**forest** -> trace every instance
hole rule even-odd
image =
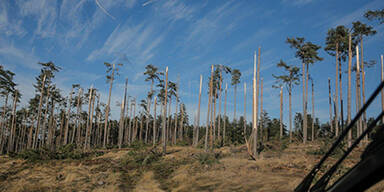
[[[0,95],[3,101],[0,113],[0,191],[7,191],[84,191],[222,191],[292,191],[339,136],[357,113],[366,103],[371,93],[366,91],[366,84],[379,85],[384,79],[383,54],[380,61],[364,59],[364,42],[377,33],[375,27],[384,24],[384,9],[366,11],[364,20],[351,23],[351,28],[341,25],[329,29],[324,40],[326,46],[322,47],[303,37],[287,37],[285,41],[291,52],[300,62],[295,64],[282,60],[274,64],[277,72],[273,74],[262,73],[262,49],[261,45],[254,53],[252,69],[253,81],[248,84],[242,80],[242,71],[229,65],[217,64],[209,67],[210,76],[199,75],[199,84],[193,85],[199,93],[195,103],[198,112],[189,113],[181,95],[180,79],[169,79],[168,74],[172,72],[172,68],[161,69],[155,64],[147,64],[143,70],[145,81],[150,87],[145,96],[138,98],[131,96],[128,87],[130,78],[119,72],[125,64],[104,62],[105,70],[104,78],[109,87],[107,100],[102,100],[97,84],[89,87],[73,83],[70,93],[65,93],[56,85],[55,76],[61,72],[61,67],[53,61],[39,62],[40,73],[32,81],[35,94],[25,105],[21,103],[22,94],[14,80],[17,74],[0,64]],[[328,90],[315,90],[316,83],[311,76],[311,67],[324,59],[318,54],[323,51],[335,60],[334,82],[325,76],[321,81],[328,81]],[[352,144],[376,119],[365,112],[348,133],[346,138],[332,156],[331,162],[335,162],[342,152]],[[273,87],[280,99],[274,102],[280,107],[280,117],[271,117],[262,100],[275,99],[263,97],[263,76],[272,76],[275,80]],[[349,170],[359,159],[360,154],[376,134],[375,130],[366,136],[341,168],[338,177]],[[322,104],[329,106],[329,119],[325,123],[316,118],[315,91],[326,91],[330,97]],[[118,77],[125,80],[124,95],[117,95],[121,100],[117,106],[110,102],[115,90],[114,83]],[[370,75],[366,70],[374,65],[381,65],[381,76],[374,82],[365,82],[366,77]],[[301,94],[302,111],[292,114],[292,95],[295,91]],[[288,97],[289,114],[283,114],[283,97]],[[119,117],[112,117],[111,107],[119,107]],[[246,108],[252,108],[252,121],[247,121]],[[265,183],[250,178],[264,176],[270,180]],[[381,110],[384,110],[384,93],[382,89],[381,94]],[[373,191],[384,190],[384,184],[379,184]],[[202,98],[208,99],[208,106],[201,105]],[[236,97],[243,97],[244,103],[236,103]],[[244,111],[237,111],[236,105],[243,105]],[[228,108],[229,99],[235,103],[233,108]],[[347,75],[348,82],[342,82],[342,75]],[[203,107],[206,111],[206,118],[200,114]],[[342,83],[347,83],[347,90],[342,89]],[[252,87],[252,92],[247,94],[247,86]],[[247,105],[246,100],[252,100],[252,105]],[[233,88],[233,96],[227,93]],[[201,91],[206,85],[208,92]],[[285,125],[283,118],[290,120]],[[190,177],[192,183],[185,182]],[[354,104],[356,111],[351,111]]]

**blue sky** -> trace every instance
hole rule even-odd
[[[58,73],[55,81],[66,97],[72,84],[79,82],[84,89],[93,84],[100,90],[105,102],[109,86],[105,82],[105,69],[103,62],[124,63],[113,89],[112,106],[113,118],[118,118],[119,108],[115,105],[123,96],[124,79],[128,77],[129,81],[128,94],[142,99],[150,87],[149,83],[144,81],[144,67],[148,64],[156,65],[162,70],[169,65],[170,80],[176,81],[180,77],[181,99],[187,106],[188,113],[192,115],[197,108],[199,75],[203,74],[205,94],[211,64],[221,64],[240,69],[242,73],[241,82],[238,89],[238,116],[243,113],[243,81],[248,84],[248,93],[251,93],[251,83],[254,51],[261,45],[261,76],[264,80],[264,109],[273,117],[279,117],[279,91],[271,87],[274,82],[272,75],[282,73],[274,66],[281,58],[289,64],[300,66],[300,61],[294,58],[294,51],[285,43],[286,37],[304,37],[308,40],[323,47],[327,30],[338,25],[350,26],[353,21],[360,20],[367,22],[362,16],[366,10],[384,8],[384,1],[378,0],[371,1],[357,0],[340,1],[320,0],[229,1],[216,0],[208,1],[122,0],[64,0],[60,1],[50,0],[2,0],[0,4],[0,64],[16,73],[16,81],[23,94],[22,106],[35,94],[32,84],[39,71],[38,61],[44,62],[51,61],[62,67],[62,71]],[[335,59],[321,49],[320,54],[325,59],[309,68],[315,82],[315,101],[316,115],[322,121],[328,120],[328,95],[327,80],[329,76],[334,87]],[[384,45],[384,27],[371,22],[378,32],[375,36],[365,39],[365,60],[376,60],[379,64],[379,55],[383,53]],[[381,68],[377,65],[367,70],[366,91],[368,96],[378,84]],[[293,111],[301,112],[301,85],[294,88],[293,101]],[[233,87],[229,85],[228,115],[232,117],[233,101]],[[205,122],[207,98],[203,96],[201,122]],[[247,94],[247,117],[251,117],[252,96]],[[346,104],[347,84],[346,74],[343,74],[343,96]],[[288,120],[288,101],[287,96],[284,100],[284,120]],[[380,110],[380,104],[377,100],[369,111],[369,115]],[[230,83],[230,79],[228,75],[224,81]],[[353,103],[351,111],[355,111]]]

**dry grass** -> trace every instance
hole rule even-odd
[[[305,146],[301,144],[292,144],[283,150],[270,150],[263,152],[260,158],[256,161],[250,161],[244,146],[234,147],[225,147],[215,150],[213,155],[207,154],[202,150],[189,147],[169,147],[169,152],[166,156],[144,165],[139,163],[131,163],[130,150],[115,150],[108,152],[101,156],[76,160],[54,160],[35,162],[30,162],[23,160],[10,158],[6,156],[0,156],[0,191],[292,191],[319,159],[320,155],[310,155],[309,151],[317,150],[320,145],[312,144]],[[361,151],[357,150],[343,165],[344,170],[358,161],[358,156]],[[378,183],[372,191],[383,190],[384,183]],[[331,159],[328,165],[335,160]]]

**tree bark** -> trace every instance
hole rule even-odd
[[[257,106],[256,86],[256,51],[254,54],[254,66],[253,83],[253,111],[253,122],[252,120],[253,126],[253,155],[257,158],[258,155],[257,150],[258,138],[257,119]]]
[[[280,140],[282,140],[283,134],[283,87],[281,87],[280,94]]]
[[[338,102],[337,104],[338,98],[338,94],[339,85],[338,87],[339,77],[338,75],[339,71],[339,63],[338,65],[339,58],[338,60],[339,55],[338,48],[339,44],[337,42],[336,44],[336,72],[335,89],[335,102],[336,100],[335,107],[335,121],[334,119],[335,125],[335,133],[336,137],[337,137],[339,133],[339,129],[338,114]]]
[[[259,122],[260,130],[260,142],[264,141],[263,140],[263,114],[262,116],[263,112],[263,78],[261,78],[261,83],[260,90],[261,88],[260,101],[260,124]]]
[[[168,67],[166,67],[165,82],[165,91],[163,107],[163,119],[162,136],[163,153],[164,156],[166,153],[166,122],[167,112],[166,107],[167,109],[167,104],[168,82]]]
[[[157,130],[156,125],[156,117],[157,119],[156,114],[157,98],[155,95],[154,102],[154,110],[153,114],[154,113],[153,128],[153,146],[157,145],[156,144],[156,139],[157,133],[156,128]]]
[[[302,66],[302,77],[303,93],[303,127],[302,125],[303,133],[303,143],[306,144],[307,138],[307,126],[306,121],[307,117],[306,112],[306,100],[305,102],[306,95],[305,88],[306,78],[306,74],[305,65],[303,61]]]
[[[211,104],[212,87],[213,81],[213,64],[211,67],[211,77],[209,85],[209,95],[208,102],[207,119],[206,127],[205,142],[205,147],[204,145],[205,151],[208,151],[208,135],[210,124],[210,118]]]
[[[244,81],[244,111],[243,126],[243,134],[245,138],[246,136],[246,84]]]
[[[90,88],[88,102],[88,112],[87,123],[84,144],[83,148],[84,150],[88,149],[88,143],[90,135],[90,131],[91,115],[92,117],[91,110],[92,101],[93,89],[93,84]]]
[[[198,108],[197,117],[197,121],[195,130],[194,141],[194,145],[192,146],[196,147],[198,145],[199,137],[200,120],[200,110],[201,100],[202,84],[202,80],[203,76],[201,74],[200,76],[200,80],[199,91]]]
[[[108,100],[105,117],[104,128],[104,133],[103,148],[106,148],[107,142],[107,136],[109,132],[108,125],[109,114],[110,108],[110,104],[112,88],[113,84],[115,68],[115,64],[113,64],[112,72],[111,76],[110,83],[109,93]]]
[[[37,121],[36,130],[33,142],[32,148],[35,149],[37,148],[38,137],[40,121],[41,117],[42,107],[42,102],[44,89],[45,85],[46,75],[44,75],[42,84],[40,93],[41,93],[39,100],[39,104],[38,111]]]
[[[329,98],[329,120],[331,132],[334,133],[333,125],[332,110],[332,104],[331,89],[331,82],[330,78],[328,78],[328,82]]]
[[[359,53],[359,49],[357,45],[356,47],[356,63],[357,67],[356,74],[356,78],[357,84],[356,82],[357,90],[356,88],[357,100],[357,113],[361,108],[361,103],[360,80],[360,70]],[[357,133],[357,137],[359,137],[361,135],[362,131],[362,120],[363,119],[359,118],[358,127],[357,125],[358,130]],[[360,144],[361,146],[361,143]]]
[[[64,137],[63,144],[64,145],[66,145],[68,141],[68,132],[70,119],[70,115],[72,100],[72,96],[73,90],[74,88],[72,87],[69,97],[69,100],[67,114],[67,119],[65,123]]]
[[[350,124],[351,120],[351,75],[352,57],[351,38],[351,34],[349,34],[349,38],[348,55],[348,89],[347,106],[347,123]],[[348,133],[348,147],[351,147],[352,143],[352,131],[351,129]]]
[[[225,144],[226,130],[226,118],[227,120],[226,116],[226,112],[227,100],[227,85],[226,83],[225,90],[225,98],[224,111],[224,115],[223,130],[223,144]]]
[[[313,142],[315,139],[315,130],[314,128],[315,118],[316,120],[315,116],[314,101],[314,87],[313,78],[312,81],[312,138],[311,136]]]
[[[365,97],[365,72],[364,68],[363,51],[363,39],[362,36],[360,40],[361,54],[361,64],[362,82],[362,105],[365,105],[366,98]],[[367,128],[367,122],[366,111],[364,111],[363,116],[363,120],[362,118],[363,124],[362,131],[366,130]],[[367,134],[364,138],[364,141],[367,142],[368,140],[368,138]]]

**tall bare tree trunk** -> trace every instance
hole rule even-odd
[[[227,120],[226,116],[226,112],[227,100],[227,84],[226,82],[225,91],[225,98],[224,111],[224,115],[223,130],[223,144],[225,144],[226,130],[226,118]]]
[[[347,106],[347,123],[348,125],[351,121],[351,75],[352,57],[352,52],[351,43],[352,43],[351,39],[351,35],[349,32],[349,38],[348,55],[348,89]],[[348,133],[348,147],[351,147],[352,143],[352,131],[351,129]]]
[[[359,53],[359,48],[360,47],[356,46],[356,67],[357,65],[356,72],[356,78],[357,84],[356,82],[357,88],[356,90],[357,94],[357,110],[358,112],[361,108],[361,101],[360,80],[360,70]],[[357,136],[360,136],[362,132],[363,125],[362,124],[362,120],[360,117],[357,128],[358,126]],[[361,143],[360,144],[361,146]]]
[[[3,107],[2,121],[1,126],[1,134],[2,134],[0,138],[1,138],[0,145],[0,154],[3,154],[4,151],[3,151],[6,140],[6,132],[5,128],[7,120],[6,119],[6,114],[8,102],[8,98],[9,94],[6,94],[5,101],[5,103]]]
[[[260,124],[259,122],[260,130],[260,142],[264,141],[263,140],[263,78],[261,78],[261,83],[260,90],[261,88],[260,101]]]
[[[55,128],[53,128],[54,118],[54,114],[55,102],[53,98],[51,99],[52,103],[51,108],[50,117],[48,125],[48,133],[46,145],[50,150],[53,150],[54,148],[53,144],[54,144],[53,140],[54,138],[56,126]]]
[[[292,100],[291,102],[292,98],[291,100],[292,96],[292,86],[290,86],[289,89],[289,141],[291,144],[292,140]]]
[[[283,87],[281,87],[280,92],[280,140],[282,140],[283,134]]]
[[[89,135],[88,142],[87,141],[88,145],[87,148],[90,149],[92,142],[92,136],[93,134],[91,133],[95,132],[93,130],[93,120],[94,108],[95,98],[96,92],[92,94],[92,98],[91,99],[92,103],[91,108],[90,125]],[[96,91],[95,89],[94,91]]]
[[[246,82],[244,82],[244,111],[243,126],[243,130],[244,128],[243,133],[244,137],[246,137]]]
[[[339,62],[338,56],[339,58],[339,53],[338,48],[339,44],[337,42],[336,44],[336,72],[335,89],[335,102],[336,100],[335,107],[335,121],[334,119],[335,125],[335,132],[336,138],[339,134],[339,129],[338,112],[339,112],[338,107],[338,102],[337,104],[338,99],[338,95],[339,85],[338,87],[339,77],[338,75],[339,71],[339,66],[338,62]]]
[[[383,55],[381,55],[381,80],[383,83],[384,79],[384,62]],[[384,89],[382,89],[381,92],[381,99],[382,107],[382,111],[384,111]],[[384,116],[382,119],[382,123],[384,123]]]
[[[360,39],[361,55],[361,64],[362,82],[362,105],[365,105],[366,98],[365,97],[365,73],[364,68],[363,51],[363,38]],[[363,116],[363,120],[362,118],[363,124],[362,131],[366,130],[367,128],[367,122],[366,111],[364,111]],[[364,138],[365,143],[367,143],[368,139],[368,138],[367,134]]]
[[[88,112],[87,123],[85,136],[85,140],[83,148],[85,151],[88,147],[88,143],[89,139],[88,139],[90,136],[90,131],[91,111],[92,100],[93,90],[93,85],[91,85],[89,93],[88,104]]]
[[[124,121],[125,115],[126,98],[127,90],[128,78],[126,78],[125,87],[124,97],[122,101],[121,108],[121,114],[119,126],[119,138],[118,142],[119,148],[121,148],[123,141],[124,129],[124,125],[125,119]],[[148,114],[149,116],[149,112],[148,110]],[[147,124],[148,126],[148,122],[147,120]],[[148,127],[147,128],[148,130]]]
[[[306,64],[302,63],[302,80],[303,94],[302,92],[303,96],[303,127],[302,125],[303,133],[303,143],[306,144],[307,138],[307,126],[306,121],[307,117],[306,112],[306,103],[305,99],[306,95],[305,89],[306,77],[305,78],[306,74],[305,65]]]
[[[331,89],[331,82],[330,78],[328,78],[328,82],[329,98],[329,120],[331,132],[334,133],[333,125],[332,110],[332,104]]]
[[[72,95],[74,87],[73,89],[73,86],[69,95],[69,100],[67,114],[66,113],[67,118],[65,124],[64,136],[63,145],[66,145],[68,141],[68,132],[70,119],[70,115],[72,100]]]
[[[78,94],[77,106],[77,110],[75,130],[73,130],[73,134],[71,143],[75,142],[74,141],[75,135],[76,132],[76,143],[79,147],[81,140],[81,120],[80,116],[81,108],[81,98],[83,90],[84,89],[80,88]]]
[[[153,128],[153,146],[155,146],[156,142],[157,131],[155,130],[157,130],[156,125],[156,117],[157,119],[156,114],[157,98],[155,95],[154,100],[154,110],[153,114],[154,113]]]
[[[315,132],[314,134],[315,130],[314,128],[315,118],[316,120],[315,115],[314,100],[314,87],[313,78],[312,80],[312,141],[316,140],[315,139]]]
[[[105,114],[104,131],[104,135],[103,148],[106,148],[107,143],[108,145],[107,137],[109,132],[108,125],[109,116],[110,106],[111,95],[113,83],[114,77],[115,68],[115,64],[113,64],[112,72],[110,80],[110,84],[108,100]]]
[[[257,106],[256,86],[256,51],[254,54],[254,66],[253,83],[253,118],[253,122],[252,120],[253,126],[253,154],[257,159],[258,154],[257,152],[258,136],[257,131],[258,133],[257,124]]]
[[[179,124],[180,128],[180,132],[181,138],[180,136],[181,140],[184,136],[183,134],[184,130],[184,109],[182,104],[180,107],[181,116],[180,125]]]
[[[164,156],[166,153],[166,121],[167,114],[166,107],[167,109],[167,104],[168,82],[168,67],[166,67],[165,82],[165,92],[163,104],[163,119],[162,136],[163,153]]]
[[[146,118],[146,127],[145,142],[146,144],[148,141],[149,125],[150,119],[150,113],[151,109],[150,111],[151,105],[151,98],[147,97],[147,114],[148,118]],[[152,79],[151,85],[151,89],[150,91],[152,92],[150,92],[152,95],[154,81]]]
[[[200,121],[200,111],[201,99],[202,85],[202,81],[203,77],[204,76],[200,75],[200,79],[199,92],[198,107],[197,116],[197,121],[195,130],[194,141],[194,145],[192,146],[196,147],[198,145],[199,137]]]
[[[37,148],[38,140],[39,129],[41,116],[42,108],[42,104],[43,100],[42,102],[43,97],[44,93],[43,95],[45,85],[46,75],[44,75],[42,84],[40,93],[41,93],[39,100],[38,114],[37,118],[37,122],[35,134],[33,142],[32,148],[35,149]]]
[[[47,115],[49,110],[49,106],[50,90],[50,86],[48,86],[46,101],[45,106],[46,104],[46,109],[43,116],[43,125],[41,129],[41,135],[40,146],[44,146],[45,144],[46,127],[46,123]]]
[[[178,114],[177,116],[178,108],[178,98],[179,100],[178,96],[179,98],[178,93],[178,84],[175,86],[177,86],[176,89],[176,104],[175,108],[174,121],[175,123],[173,135],[173,144],[176,145],[177,130],[177,126]],[[182,139],[182,137],[179,137],[179,139]],[[178,81],[179,83],[179,80]]]
[[[33,147],[33,132],[34,126],[35,116],[33,116],[31,120],[30,128],[29,130],[28,139],[27,148],[29,149]]]
[[[222,93],[222,73],[220,70],[219,89],[219,108],[218,117],[217,132],[217,136],[219,141],[221,141],[221,111],[222,101],[221,97]]]
[[[208,151],[208,136],[210,124],[210,120],[209,116],[210,118],[211,104],[212,89],[213,79],[213,64],[211,67],[211,77],[209,85],[209,93],[208,102],[207,119],[206,129],[205,140],[205,147],[204,145],[205,151]]]
[[[14,98],[12,113],[12,118],[10,130],[10,133],[8,147],[8,153],[14,151],[14,139],[16,135],[15,136],[16,128],[16,121],[15,123],[16,115],[17,98],[17,93],[16,91]]]

